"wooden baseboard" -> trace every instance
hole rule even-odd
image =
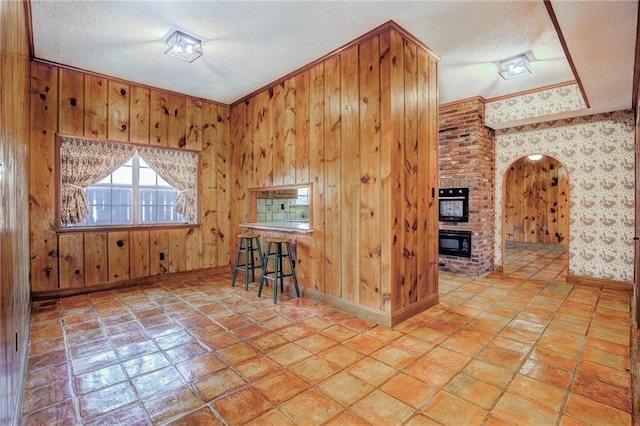
[[[428,297],[396,312],[392,313],[392,318],[391,325],[394,326],[414,316],[439,303],[439,294],[435,293]]]
[[[22,335],[19,336],[20,340],[19,345],[23,346],[19,353],[22,355],[20,362],[20,372],[17,385],[18,392],[13,413],[14,416],[12,425],[18,425],[20,420],[20,414],[22,411],[22,407],[26,386],[26,380],[28,367],[29,353],[29,346],[31,325],[32,303],[33,299],[30,298],[27,308],[26,316],[27,320]]]
[[[502,265],[494,265],[494,272],[499,273],[503,273],[504,271],[504,266]]]
[[[300,288],[302,296],[317,301],[321,302],[333,308],[371,322],[388,327],[392,326],[392,316],[387,312],[376,310],[372,308],[360,305],[350,301],[320,292],[316,290],[301,287]]]
[[[383,326],[392,327],[435,305],[440,301],[437,293],[432,295],[425,299],[393,313],[381,311],[311,289],[306,288],[300,284],[300,292],[302,297],[321,302],[331,307],[357,317]],[[170,282],[207,277],[230,273],[228,265],[220,267],[168,274],[104,283],[83,287],[31,292],[31,296],[33,301],[52,299],[96,292],[123,289],[132,287],[150,285],[165,282]],[[293,283],[285,279],[285,292],[294,295]]]
[[[614,290],[618,291],[633,292],[633,283],[585,276],[570,275],[566,276],[566,282],[572,284],[597,288]]]
[[[229,273],[229,266],[225,266],[195,270],[194,271],[180,272],[152,276],[98,284],[82,287],[55,289],[57,290],[32,291],[31,296],[34,301],[51,299],[103,291],[122,289],[131,287],[155,284],[162,282],[173,282],[181,280],[197,278],[220,275],[220,274]]]
[[[408,307],[392,313],[376,310],[372,308],[357,304],[353,302],[333,296],[311,289],[301,289],[301,294],[309,299],[321,302],[333,308],[379,325],[390,327],[394,326],[439,303],[439,297],[437,293],[432,295],[427,298]]]

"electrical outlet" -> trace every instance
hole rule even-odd
[[[163,261],[165,259],[165,255],[162,251],[160,254],[159,252],[159,260]]]

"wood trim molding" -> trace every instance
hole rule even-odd
[[[500,264],[501,265],[494,265],[494,272],[497,273],[504,273],[504,266]],[[504,250],[503,252],[503,257],[504,255]]]
[[[333,308],[371,322],[388,327],[392,327],[410,318],[439,303],[439,295],[436,293],[410,306],[391,314],[387,312],[381,311],[368,307],[340,298],[320,292],[316,290],[300,287],[301,295],[313,300],[323,303]]]
[[[439,303],[439,295],[437,292],[422,300],[396,312],[392,313],[391,318],[391,326],[394,326],[414,316]]]
[[[332,57],[338,55],[342,52],[360,43],[386,31],[393,30],[397,32],[404,38],[414,43],[429,55],[440,61],[440,56],[436,54],[423,43],[393,21],[390,20],[364,34],[348,43],[305,65],[246,95],[231,104],[231,107],[248,100],[258,94],[272,87],[283,83],[287,80],[297,75],[314,67]]]
[[[474,102],[479,102],[485,104],[487,103],[487,100],[481,96],[474,96],[476,97],[472,97],[446,103],[438,105],[439,109],[441,109],[450,108],[456,105],[465,103]]]
[[[222,107],[229,107],[229,105],[215,100],[204,98],[194,96],[148,85],[142,83],[115,77],[67,65],[39,58],[32,56],[32,61],[37,63],[77,72],[96,77],[105,79],[109,81],[120,82],[125,83],[140,88],[162,92],[170,95],[174,95],[196,100],[201,100]]]
[[[189,279],[207,277],[211,277],[229,272],[229,267],[226,265],[217,267],[184,272],[179,272],[173,273],[112,282],[108,282],[89,286],[81,287],[41,291],[31,291],[31,297],[32,301],[52,299],[96,292],[150,285],[159,283],[174,282],[183,279]]]
[[[563,35],[556,15],[550,0],[543,0],[548,13],[559,39],[568,62],[578,85],[582,94],[587,109],[591,107],[585,90],[581,81],[575,65],[573,61],[565,39]]]
[[[25,23],[27,31],[27,38],[29,57],[31,60],[34,56],[33,20],[32,15],[31,0],[24,0],[25,18],[26,22]]]
[[[377,310],[340,298],[320,292],[318,291],[300,286],[301,296],[316,301],[321,302],[335,309],[358,317],[365,320],[384,326],[389,327],[393,326],[393,318],[389,313]]]
[[[530,94],[567,86],[577,84],[577,80],[572,80],[566,82],[545,86],[538,88],[528,90],[505,95],[492,98],[486,99],[485,103],[490,103],[512,98],[529,95]]]
[[[633,292],[633,283],[618,281],[611,280],[607,279],[584,276],[575,275],[569,274],[566,278],[566,282],[572,284],[591,287],[597,287],[595,288],[614,290],[618,291]]]

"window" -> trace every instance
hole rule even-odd
[[[144,224],[167,223],[187,223],[182,215],[176,212],[175,206],[179,192],[176,188],[174,188],[154,171],[144,160],[140,159],[139,170],[139,195],[137,198],[139,201],[139,223]]]
[[[297,191],[297,199],[295,203],[295,204],[300,205],[308,205],[309,203],[309,189],[310,188],[307,187],[303,188],[298,188]]]
[[[128,161],[108,176],[97,183],[86,188],[88,215],[84,220],[67,226],[76,227],[122,225],[134,225],[173,223],[186,223],[185,218],[174,209],[179,191],[173,187],[154,171],[137,153]]]
[[[94,140],[58,135],[60,184],[59,211],[60,225],[64,228],[85,227],[130,226],[195,223],[197,219],[197,192],[198,154],[191,151],[170,149]]]

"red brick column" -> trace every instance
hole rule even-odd
[[[469,222],[440,222],[440,229],[464,230],[472,232],[472,247],[471,258],[439,255],[440,270],[477,276],[493,271],[494,263],[494,250],[493,243],[495,224],[494,189],[495,135],[493,130],[484,126],[484,98],[474,98],[442,105],[439,109],[439,188],[458,187],[469,187]]]

